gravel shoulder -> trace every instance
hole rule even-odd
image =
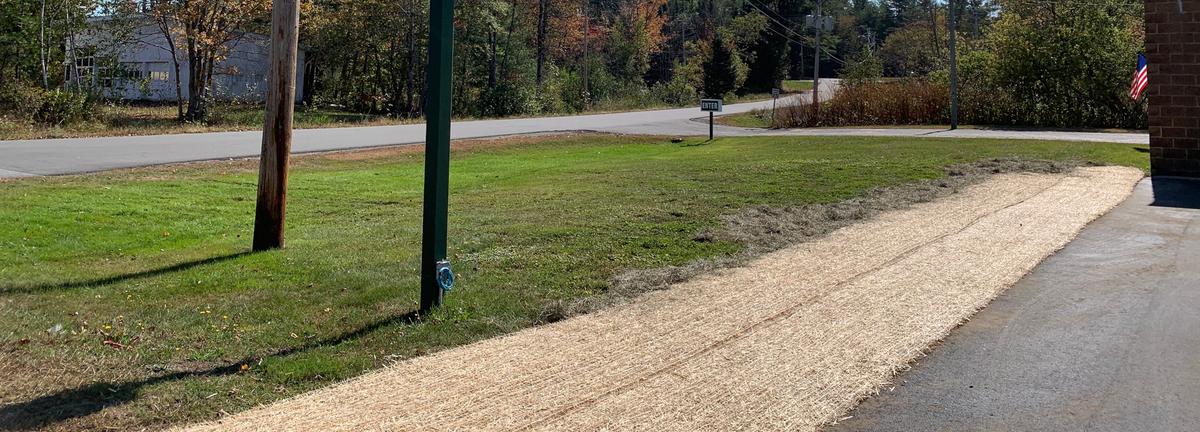
[[[1144,173],[1128,167],[1087,167],[1064,174],[1002,174],[943,199],[884,214],[817,239],[764,255],[745,266],[708,274],[609,309],[407,361],[328,388],[187,429],[191,430],[746,430],[810,430],[839,419],[860,400],[876,392],[913,360],[1047,257],[1068,243],[1084,226],[1124,200]]]

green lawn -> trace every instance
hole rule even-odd
[[[782,91],[792,93],[810,90],[812,90],[813,86],[812,80],[784,80],[782,83]]]
[[[771,112],[768,110],[755,110],[747,112],[721,116],[716,118],[715,122],[722,125],[746,128],[767,128],[771,127]]]
[[[298,157],[290,180],[287,247],[281,251],[248,255],[256,186],[255,162],[218,162],[85,175],[0,182],[0,374],[6,378],[0,394],[0,425],[65,430],[142,427],[212,418],[322,386],[395,361],[536,325],[549,304],[604,294],[611,278],[623,270],[661,267],[740,251],[738,243],[696,240],[696,234],[718,223],[719,217],[747,206],[836,202],[860,195],[872,188],[939,178],[945,165],[998,157],[1083,160],[1148,168],[1147,153],[1126,145],[993,140],[979,141],[895,138],[728,138],[672,144],[660,138],[585,136],[459,147],[452,162],[450,254],[460,281],[440,311],[415,323],[410,314],[417,302],[422,166],[418,151]]]

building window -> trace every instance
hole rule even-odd
[[[148,76],[151,81],[166,81],[169,79],[169,75],[167,63],[163,62],[152,62],[146,64],[146,69],[148,72]]]
[[[75,75],[77,80],[84,82],[91,83],[95,72],[94,65],[94,58],[90,56],[78,57],[75,61]]]

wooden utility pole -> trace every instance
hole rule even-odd
[[[822,32],[824,25],[824,18],[822,15],[822,1],[818,0],[816,4],[816,12],[814,22],[816,25],[816,37],[814,55],[813,101],[813,106],[814,112],[817,116],[817,121],[819,121],[820,101],[820,70],[822,46]]]
[[[453,57],[453,0],[431,0],[430,30],[428,51],[426,121],[423,226],[421,272],[420,311],[425,313],[441,305],[445,287],[438,280],[439,271],[449,266],[445,261],[447,254],[447,227],[451,113],[451,96]]]
[[[268,81],[267,103],[264,124],[253,245],[254,252],[284,247],[284,222],[289,159],[292,134],[294,103],[295,99],[299,17],[298,0],[273,0],[271,35],[272,40]]]
[[[590,23],[589,4],[590,0],[584,0],[583,5],[584,24],[583,35],[583,66],[582,81],[583,91],[585,95],[584,102],[584,109],[590,108],[590,102],[591,98],[589,85],[590,71],[590,66],[588,38],[590,31]]]
[[[957,69],[957,58],[956,45],[957,33],[955,5],[954,0],[948,0],[949,49],[950,63],[949,67],[951,86],[951,104],[950,108],[951,114],[951,123],[950,127],[953,131],[958,128],[958,97],[959,95]]]

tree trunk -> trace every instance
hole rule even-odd
[[[45,20],[46,4],[45,0],[41,0],[39,22],[39,51],[43,88],[48,90],[49,88],[46,41],[45,32]]]
[[[167,17],[159,17],[159,28],[166,40],[171,57],[174,71],[174,83],[176,99],[177,117],[175,118],[179,121],[184,121],[184,114],[182,90],[181,77],[181,71],[177,49],[170,27],[170,24]]]
[[[538,0],[538,21],[536,47],[537,52],[536,75],[536,84],[539,92],[544,80],[544,68],[546,49],[547,23],[547,4],[548,0]]]
[[[488,81],[488,88],[493,90],[496,86],[497,65],[497,38],[496,31],[492,30],[489,34],[489,58]]]
[[[931,0],[927,0],[930,16],[930,23],[932,32],[933,44],[937,58],[942,59],[940,40],[938,30],[938,25],[936,21],[936,4]]]
[[[419,61],[416,43],[416,37],[415,24],[416,26],[415,2],[410,2],[407,39],[409,56],[408,61],[406,87],[406,108],[409,116],[413,116],[419,111],[417,106],[414,105],[416,71]]]

